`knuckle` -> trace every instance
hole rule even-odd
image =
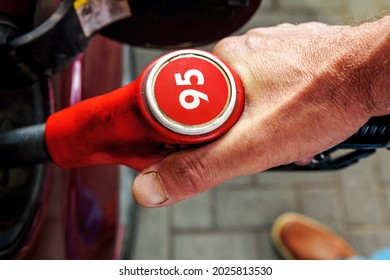
[[[280,23],[282,24],[278,24],[277,27],[281,28],[285,28],[290,29],[295,27],[295,25],[291,23]]]
[[[222,55],[231,49],[234,45],[237,38],[236,36],[230,36],[232,37],[227,37],[223,39],[216,43],[215,47],[214,45],[213,53],[214,53],[219,56],[222,54]]]
[[[201,186],[204,186],[209,180],[209,169],[207,169],[202,159],[195,157],[191,157],[184,155],[177,157],[173,160],[172,170],[175,177],[175,181],[179,184],[178,188],[181,192],[185,191],[186,194],[196,194],[202,191]]]
[[[248,30],[243,36],[252,38],[255,37],[255,38],[261,36],[265,36],[267,32],[267,29],[265,28],[255,28]]]

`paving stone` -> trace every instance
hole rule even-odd
[[[169,259],[169,243],[171,238],[169,228],[169,207],[164,207],[166,208],[150,209],[140,208],[136,232],[135,250],[134,259]]]
[[[342,222],[341,212],[342,214],[343,212],[341,208],[343,207],[339,205],[340,202],[337,198],[337,193],[335,189],[305,189],[301,190],[302,214],[308,215],[308,216],[317,220],[329,227],[333,230],[336,231],[340,230],[340,226]]]
[[[276,191],[262,190],[253,190],[243,191],[227,190],[217,191],[216,203],[217,217],[217,224],[221,227],[252,227],[269,226],[277,216],[285,212],[295,210],[295,200],[292,188],[291,190]]]
[[[350,17],[346,17],[343,11],[325,10],[317,13],[316,21],[331,25],[339,25],[352,24],[353,22],[354,21]]]
[[[277,5],[277,1],[273,0],[265,0],[261,1],[260,9],[266,9],[275,8]]]
[[[377,155],[379,159],[379,166],[380,178],[383,183],[390,184],[390,152],[386,150],[381,151],[377,152]]]
[[[385,225],[389,225],[390,223],[390,190],[385,190],[380,197],[383,199],[383,210],[385,214],[385,218],[384,223]]]
[[[381,224],[382,219],[381,214],[379,208],[379,202],[377,199],[376,195],[368,190],[362,191],[356,192],[350,192],[350,194],[346,195],[349,198],[346,198],[346,204],[348,223],[353,226],[364,225],[377,225]]]
[[[356,188],[365,188],[376,189],[379,182],[379,178],[377,170],[378,168],[378,160],[377,155],[373,155],[368,157],[360,160],[357,164],[352,165],[344,169],[339,173],[341,182],[346,186]]]
[[[319,183],[327,183],[331,184],[336,181],[337,176],[335,172],[263,172],[256,175],[258,184],[262,185],[267,184],[273,184],[271,185],[287,183],[293,185],[300,183],[310,183],[314,184]]]
[[[283,23],[292,23],[294,24],[299,23],[316,20],[318,15],[315,13],[309,14],[302,12],[298,10],[291,11],[285,10],[280,10],[270,11],[266,9],[261,9],[260,7],[258,15],[252,18],[241,28],[239,30],[236,34],[241,34],[252,28],[272,26]]]
[[[143,71],[146,66],[147,66],[153,61],[165,53],[167,52],[165,51],[164,51],[156,49],[149,49],[137,47],[134,47],[133,49],[136,60],[135,66],[137,74],[138,75]]]
[[[288,0],[278,0],[281,8],[285,8],[296,7],[306,8],[308,7],[320,10],[324,8],[331,8],[340,9],[344,7],[345,5],[345,1],[335,0],[329,0],[325,1],[321,0],[296,0],[292,1]]]
[[[240,190],[244,189],[253,188],[255,179],[254,175],[249,175],[245,176],[240,176],[232,179],[226,182],[225,182],[218,186],[218,190],[222,189],[240,189]]]
[[[341,179],[343,187],[343,194],[346,207],[347,217],[350,224],[355,226],[358,225],[370,224],[379,225],[382,221],[382,214],[380,208],[380,201],[378,197],[377,191],[379,183],[377,178],[369,161],[368,160],[364,163],[362,162],[346,169],[341,174]]]
[[[177,229],[184,229],[197,228],[195,229],[204,228],[210,228],[212,225],[212,192],[208,191],[191,199],[181,202],[173,206],[175,208],[173,209],[174,217],[173,215],[174,227]]]
[[[376,0],[366,1],[368,0],[348,0],[348,9],[349,13],[353,18],[356,22],[359,22],[374,18],[381,14],[381,13],[383,6]]]
[[[280,260],[282,256],[279,256],[276,250],[273,246],[272,240],[271,237],[270,229],[265,229],[267,230],[262,230],[258,237],[260,240],[260,249],[258,252],[258,259],[263,260]]]
[[[178,234],[175,236],[174,255],[174,259],[256,259],[257,250],[256,245],[255,234],[243,232],[221,233],[216,233],[214,232],[210,233],[191,234]]]
[[[390,247],[390,230],[377,230],[373,229],[371,230],[365,230],[350,232],[348,240],[352,246],[356,249],[359,254],[365,257],[368,257],[376,251],[381,249],[385,247]]]

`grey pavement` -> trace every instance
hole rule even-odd
[[[275,218],[284,212],[293,211],[305,214],[319,220],[344,237],[363,255],[368,255],[380,247],[390,245],[390,151],[382,150],[369,158],[363,160],[358,164],[341,171],[329,172],[292,173],[288,172],[267,172],[236,178],[194,198],[168,207],[156,209],[140,209],[139,214],[134,259],[278,259],[270,240],[270,229]],[[315,20],[333,24],[351,23],[380,14],[390,7],[390,1],[359,1],[355,0],[333,1],[308,0],[280,1],[265,0],[258,13],[239,33],[253,27],[272,25],[284,22],[296,23]],[[152,60],[164,52],[156,50],[135,49],[135,55],[139,72]],[[212,49],[210,44],[206,49]]]
[[[383,149],[375,155],[341,171],[329,172],[292,173],[286,172],[265,172],[232,180],[194,198],[168,207],[156,209],[140,209],[139,213],[135,254],[134,259],[278,259],[270,241],[270,231],[272,223],[277,216],[289,211],[299,212],[312,217],[327,225],[337,233],[343,236],[363,255],[369,256],[374,250],[390,244],[390,180],[389,176],[390,152]]]

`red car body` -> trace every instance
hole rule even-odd
[[[0,170],[0,258],[55,259],[112,259],[123,257],[123,245],[126,238],[126,224],[119,221],[120,166],[116,165],[95,166],[73,169],[61,169],[49,163]],[[96,36],[91,39],[85,52],[78,55],[67,68],[51,78],[43,79],[32,85],[16,89],[0,90],[0,131],[42,122],[53,112],[75,104],[81,101],[119,88],[122,84],[122,72],[124,60],[124,45],[101,36]],[[130,194],[127,202],[133,201]],[[126,188],[131,189],[131,182]]]
[[[123,225],[118,225],[119,171],[119,166],[95,166],[68,170],[60,169],[51,165],[48,169],[46,175],[45,191],[42,196],[42,202],[34,224],[24,245],[17,258],[58,259],[107,259],[118,258],[121,247],[121,240]],[[50,98],[49,102],[55,106],[56,110],[64,108],[86,99],[115,89],[121,86],[122,79],[123,45],[100,36],[97,36],[91,40],[85,53],[80,55],[66,70],[49,81]]]

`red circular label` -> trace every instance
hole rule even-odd
[[[191,56],[187,57],[183,56],[170,61],[161,68],[156,77],[154,87],[154,93],[156,101],[162,113],[175,122],[185,125],[201,125],[210,122],[223,112],[229,100],[229,87],[227,78],[219,67],[205,58]]]

